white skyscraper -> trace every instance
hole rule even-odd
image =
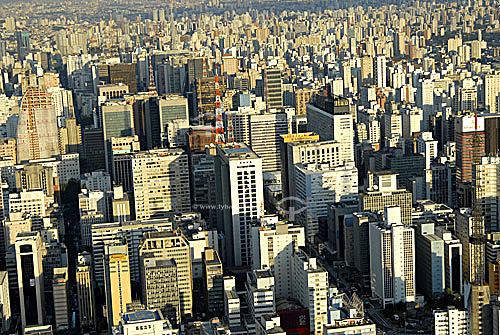
[[[323,334],[323,325],[327,323],[328,305],[327,301],[328,295],[328,273],[318,262],[316,258],[310,257],[302,247],[294,255],[292,259],[292,289],[293,297],[303,306],[309,310],[310,326],[311,334],[318,335]]]
[[[233,134],[235,142],[247,144],[258,156],[262,158],[262,167],[263,171],[275,171],[280,169],[280,151],[279,147],[280,141],[280,136],[288,133],[288,121],[286,113],[262,113],[251,109],[249,110],[243,110],[233,113],[227,117],[232,119]]]
[[[446,310],[436,310],[433,312],[434,316],[434,335],[465,335],[469,334],[469,319],[467,310],[461,310],[451,307]]]
[[[417,140],[417,152],[421,154],[425,157],[425,169],[430,169],[431,161],[438,156],[438,141],[433,139],[431,132],[422,132]]]
[[[369,228],[370,252],[371,287],[373,296],[379,299],[383,306],[387,304],[395,304],[401,302],[410,302],[415,301],[415,253],[414,230],[408,226],[404,225],[401,220],[401,211],[399,207],[386,207],[384,211],[384,223],[371,223]]]
[[[387,77],[386,60],[386,56],[382,55],[378,55],[380,56],[376,56],[374,64],[374,75],[375,83],[377,87],[381,87],[383,88],[387,86]]]
[[[183,212],[190,211],[189,171],[187,154],[182,149],[159,149],[135,153],[132,159],[133,188],[135,201],[136,219],[141,220],[159,217],[164,217],[165,213],[170,211],[179,212]]]
[[[276,298],[287,298],[292,295],[291,288],[291,278],[292,274],[291,267],[291,262],[294,252],[298,251],[298,247],[305,246],[305,236],[304,227],[280,221],[278,221],[278,216],[270,218],[264,217],[262,226],[256,226],[252,228],[252,269],[271,269],[274,275],[276,282],[275,290],[276,292]]]
[[[489,156],[487,157],[482,157],[480,164],[474,166],[476,173],[474,174],[473,181],[477,188],[477,197],[481,205],[482,215],[484,219],[485,229],[488,232],[494,232],[499,231],[500,227],[499,215],[500,215],[500,156]]]
[[[490,113],[498,113],[498,106],[497,101],[500,91],[500,74],[493,74],[491,75],[486,75],[484,81],[484,90],[485,98],[484,100],[486,108],[489,108]]]
[[[251,264],[251,247],[250,243],[251,225],[259,219],[264,213],[263,185],[262,172],[262,160],[245,144],[228,145],[217,146],[217,154],[215,162],[217,193],[217,221],[218,231],[224,233],[227,253],[225,263],[238,266]]]
[[[356,200],[358,192],[358,172],[353,163],[348,163],[342,166],[332,167],[328,164],[310,164],[306,165],[300,164],[295,164],[295,193],[290,195],[295,198],[297,217],[289,219],[295,220],[305,227],[307,239],[312,243],[319,230],[319,222],[322,218],[326,218],[328,214],[328,205],[342,200]]]

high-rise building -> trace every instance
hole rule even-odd
[[[464,183],[472,182],[473,176],[473,165],[479,163],[482,156],[485,156],[485,136],[484,119],[482,116],[467,115],[455,118],[455,122],[454,126],[455,130],[456,152],[456,159],[457,171],[456,173],[457,181]]]
[[[327,324],[328,316],[328,305],[327,301],[328,295],[328,272],[319,264],[317,259],[309,256],[302,246],[292,257],[292,277],[291,281],[292,291],[292,296],[305,308],[309,310],[309,322],[311,334],[318,335],[323,334],[323,326]]]
[[[467,310],[460,310],[450,306],[447,310],[437,310],[433,311],[434,317],[434,334],[439,335],[465,335],[469,334],[469,316]]]
[[[489,111],[491,113],[498,113],[499,110],[498,105],[498,99],[500,92],[500,74],[489,74],[484,77],[484,102],[485,106]]]
[[[118,63],[114,64],[96,64],[96,71],[98,75],[98,80],[106,84],[117,84],[122,83],[128,86],[130,93],[137,93],[136,68],[136,64],[132,63]]]
[[[294,100],[295,103],[294,106],[296,110],[296,114],[299,115],[306,115],[306,104],[309,103],[313,95],[317,94],[317,90],[313,89],[305,88],[300,88],[295,91]]]
[[[401,218],[403,223],[407,225],[411,225],[412,198],[412,194],[404,189],[399,189],[397,186],[397,175],[389,171],[380,171],[375,173],[368,172],[369,186],[367,190],[360,194],[360,210],[365,211],[373,211],[375,212],[384,210],[385,207],[392,206],[397,206],[401,208]]]
[[[416,264],[416,284],[417,289],[428,297],[438,296],[444,293],[445,287],[445,254],[444,250],[445,246],[444,240],[435,234],[434,223],[421,223],[416,225],[415,248],[419,260]]]
[[[455,231],[457,236],[460,240],[463,249],[462,264],[463,277],[465,282],[472,283],[477,278],[481,276],[481,271],[482,265],[477,262],[485,262],[485,248],[483,244],[479,244],[471,243],[470,238],[473,233],[472,225],[474,219],[473,214],[470,208],[461,208],[455,215]]]
[[[491,320],[490,299],[489,285],[482,284],[484,285],[468,285],[465,294],[465,305],[467,309],[469,317],[469,330],[468,334],[477,335],[489,334],[492,325]]]
[[[26,232],[18,234],[15,244],[15,252],[17,268],[17,281],[19,290],[21,317],[21,321],[23,328],[27,326],[41,325],[45,324],[44,273],[42,265],[42,242],[40,233],[36,232]]]
[[[126,306],[132,302],[131,292],[130,269],[127,245],[122,245],[116,244],[114,245],[106,245],[104,255],[104,268],[106,303],[106,311],[108,322],[108,328],[110,328],[118,326],[121,319],[120,315],[127,311]]]
[[[68,279],[68,269],[64,267],[62,268],[55,268],[52,282],[53,286],[53,291],[54,313],[55,322],[56,330],[60,331],[62,330],[66,330],[71,326],[70,319],[69,292]]]
[[[287,199],[293,194],[295,194],[295,164],[301,163],[305,165],[308,164],[317,164],[324,163],[333,166],[343,166],[345,162],[341,156],[341,146],[339,142],[335,141],[319,141],[319,136],[312,133],[299,134],[281,135],[282,139],[280,151],[281,153],[281,171],[283,199]]]
[[[45,158],[59,154],[58,141],[58,135],[56,115],[50,94],[43,88],[30,86],[26,90],[21,102],[17,132],[17,158],[18,162],[34,159]]]
[[[178,231],[170,232],[150,232],[145,235],[143,240],[139,247],[139,254],[142,261],[146,258],[166,259],[173,259],[177,267],[177,284],[179,292],[181,317],[186,317],[193,314],[193,294],[192,271],[191,253],[189,244],[186,238]]]
[[[188,161],[187,155],[182,149],[160,149],[134,153],[132,160],[132,172],[136,219],[141,220],[153,218],[164,217],[167,212],[187,212],[191,210],[190,199]]]
[[[129,262],[131,270],[130,279],[136,283],[140,282],[140,263],[139,246],[142,241],[143,233],[154,231],[171,231],[173,228],[171,219],[157,219],[151,220],[123,222],[105,223],[95,224],[91,226],[91,231],[92,251],[94,262],[94,274],[97,285],[104,286],[104,270],[103,265],[105,245],[112,244],[123,240],[127,241]]]
[[[404,224],[401,217],[401,209],[398,207],[385,207],[384,214],[384,222],[380,223],[371,223],[369,236],[370,240],[370,258],[371,284],[372,296],[378,299],[384,305],[415,301],[416,292],[415,285],[415,253],[414,230],[409,226]]]
[[[132,105],[122,100],[113,100],[104,103],[101,107],[101,115],[104,140],[104,145],[106,161],[106,168],[108,172],[112,173],[112,149],[111,142],[113,137],[117,137],[134,136],[134,119]]]
[[[10,328],[12,320],[11,302],[10,299],[9,287],[8,272],[6,271],[0,271],[0,302],[1,308],[0,306],[1,311],[0,320],[0,328],[3,332],[7,332]]]
[[[481,211],[481,215],[484,221],[485,230],[487,233],[500,231],[500,222],[499,218],[500,212],[500,156],[488,156],[486,157],[482,157],[479,163],[473,166],[474,173],[473,176],[473,184],[476,191],[475,196]]]
[[[141,310],[137,311],[124,313],[121,317],[120,324],[116,331],[116,335],[141,335],[145,334],[152,335],[174,335],[178,333],[178,329],[172,327],[169,321],[164,318],[160,310]]]
[[[17,53],[20,60],[24,60],[29,52],[30,52],[30,36],[29,32],[25,31],[16,31],[16,35],[15,33],[17,44]]]
[[[276,299],[292,297],[292,259],[294,252],[297,252],[299,247],[305,246],[305,234],[304,227],[280,221],[278,221],[278,217],[274,217],[270,218],[264,217],[262,221],[263,226],[256,226],[252,228],[252,269],[271,269],[276,281],[275,289]]]
[[[323,164],[296,164],[294,173],[295,193],[290,194],[294,199],[296,213],[287,213],[291,216],[296,216],[296,218],[289,217],[294,220],[306,228],[306,238],[309,242],[314,243],[316,237],[324,241],[328,240],[326,226],[329,204],[342,201],[350,201],[357,200],[358,196],[358,172],[352,161],[342,166],[331,166],[327,163]]]
[[[207,309],[209,313],[222,313],[224,310],[224,294],[223,271],[222,263],[216,250],[209,248],[205,248],[202,258],[203,266],[203,275],[204,285],[203,285],[205,300],[207,303]]]
[[[77,292],[79,312],[80,327],[84,328],[89,327],[95,327],[96,323],[96,313],[94,289],[94,272],[92,266],[92,258],[91,254],[87,252],[79,253],[76,267],[76,274]]]
[[[169,95],[158,98],[159,119],[160,135],[160,139],[162,146],[177,147],[186,139],[180,131],[182,129],[188,128],[189,124],[188,102],[186,98],[178,95]]]
[[[251,247],[250,243],[251,225],[258,220],[264,213],[262,166],[262,161],[246,144],[228,144],[217,147],[217,155],[215,161],[217,196],[216,202],[219,209],[217,213],[217,226],[219,231],[225,235],[226,251],[227,249],[225,264],[236,266],[251,265]]]
[[[462,259],[462,245],[459,239],[454,238],[450,232],[443,229],[436,229],[436,233],[439,237],[443,239],[444,243],[445,273],[445,288],[450,289],[454,292],[458,293],[463,294],[463,282]]]
[[[152,257],[146,257],[142,259],[141,268],[141,275],[142,293],[144,306],[148,309],[158,309],[172,324],[176,325],[180,324],[181,320],[180,299],[178,285],[178,279],[177,266],[174,259],[160,259]]]
[[[227,118],[231,120],[233,132],[233,141],[239,143],[244,143],[250,147],[262,160],[262,169],[264,172],[279,170],[281,166],[280,155],[280,136],[288,133],[288,121],[286,113],[259,113],[254,110],[241,110],[237,112],[228,114]]]
[[[264,315],[274,314],[276,311],[275,292],[274,288],[275,284],[275,280],[270,270],[254,270],[247,273],[246,289],[249,311],[252,320],[247,325],[247,329],[249,333],[255,333],[255,324],[261,321]]]
[[[84,152],[83,157],[86,167],[90,170],[99,170],[106,169],[106,154],[104,137],[102,128],[85,128],[83,131],[83,142]]]
[[[268,111],[272,109],[281,110],[283,106],[282,77],[281,70],[277,68],[267,68],[263,70],[262,77],[263,77],[264,93],[264,99]]]
[[[124,192],[129,192],[133,190],[132,161],[133,153],[140,151],[140,144],[138,136],[133,136],[113,138],[112,137],[111,142],[113,165],[113,169],[112,174],[114,183],[122,186]]]
[[[387,85],[387,75],[386,60],[386,56],[384,55],[379,55],[375,57],[375,58],[373,66],[374,68],[374,82],[377,87],[385,88]]]
[[[340,143],[341,159],[344,161],[354,161],[354,122],[356,122],[354,114],[352,112],[349,100],[338,96],[321,96],[317,95],[312,98],[310,103],[306,105],[307,121],[307,130],[319,135],[320,140],[325,141],[333,140]]]

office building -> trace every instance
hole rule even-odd
[[[445,272],[445,288],[450,289],[455,292],[463,294],[463,275],[462,264],[463,266],[462,257],[462,244],[459,239],[453,237],[451,233],[441,228],[436,229],[436,234],[443,239],[444,243]]]
[[[369,227],[372,222],[379,222],[379,216],[373,212],[354,212],[352,215],[352,225],[353,245],[356,246],[352,251],[354,260],[353,265],[359,272],[363,280],[363,285],[369,288],[370,282],[370,259],[369,236]]]
[[[428,297],[438,296],[444,293],[445,287],[445,254],[444,250],[445,246],[444,240],[435,234],[434,223],[421,223],[416,225],[415,244],[416,253],[419,255],[418,262],[416,262],[416,286],[418,291],[423,293]]]
[[[208,312],[216,314],[224,311],[224,294],[223,271],[222,263],[216,250],[209,248],[205,248],[202,258],[203,266],[203,279],[204,283],[203,288]]]
[[[275,216],[270,223],[265,216],[261,226],[256,226],[252,228],[252,269],[271,269],[275,279],[275,293],[277,299],[284,298],[292,297],[292,259],[294,252],[297,252],[299,247],[305,247],[305,231],[304,227],[280,221]]]
[[[370,240],[370,258],[371,284],[372,296],[378,299],[384,307],[388,304],[396,304],[400,302],[406,303],[415,301],[416,292],[415,287],[415,253],[414,230],[403,223],[401,216],[401,209],[398,207],[386,207],[384,211],[384,222],[380,223],[371,223],[369,236]]]
[[[454,126],[455,128],[456,155],[456,162],[457,170],[456,174],[457,180],[462,183],[472,182],[473,176],[473,165],[480,162],[481,157],[485,156],[485,145],[484,118],[480,116],[467,115],[465,116],[455,118]]]
[[[77,294],[80,325],[82,328],[89,327],[95,327],[96,323],[96,311],[94,289],[94,273],[92,265],[92,258],[91,254],[87,252],[79,253],[76,267],[76,274]]]
[[[127,311],[126,306],[132,302],[131,293],[130,268],[129,263],[128,250],[127,245],[122,245],[116,244],[114,245],[106,245],[104,249],[104,270],[106,302],[106,311],[108,322],[108,328],[111,329],[118,326],[121,319],[121,315]]]
[[[255,328],[255,324],[259,322],[264,315],[274,314],[276,312],[275,297],[275,292],[274,288],[275,284],[275,280],[270,270],[254,270],[247,273],[246,287],[249,313],[252,319],[252,325],[248,325],[248,329],[249,333],[253,333]]]
[[[178,95],[169,95],[158,98],[159,117],[160,135],[161,142],[163,146],[174,147],[180,146],[184,138],[182,133],[179,133],[181,129],[189,127],[189,121],[188,102],[186,98]]]
[[[179,231],[173,231],[171,232],[150,232],[144,235],[144,238],[139,247],[139,254],[142,261],[146,258],[153,258],[166,260],[169,259],[174,259],[177,269],[177,284],[179,292],[181,317],[187,317],[193,314],[193,294],[192,271],[192,267],[189,242]]]
[[[281,110],[283,107],[283,100],[282,81],[281,70],[277,68],[265,68],[262,73],[264,90],[263,95],[266,106],[268,111],[273,109],[277,110]]]
[[[486,233],[500,231],[500,223],[499,219],[500,211],[500,156],[489,156],[487,157],[482,157],[479,163],[473,167],[474,174],[473,177],[473,186],[475,190],[475,201],[478,201],[481,211],[481,215],[483,218]]]
[[[289,217],[294,220],[306,228],[306,238],[309,242],[313,243],[317,237],[324,241],[328,240],[326,230],[321,227],[321,221],[326,225],[329,204],[342,201],[350,201],[357,200],[358,194],[358,172],[352,161],[342,166],[331,166],[327,163],[323,164],[296,164],[294,173],[295,181],[295,193],[289,194],[294,198],[296,206],[296,218]],[[290,217],[294,213],[288,213]]]
[[[362,318],[358,318],[354,319],[346,318],[348,319],[336,320],[330,324],[325,324],[323,335],[343,335],[354,334],[373,335],[377,335],[377,330],[376,325]]]
[[[3,332],[7,332],[10,328],[11,322],[13,321],[12,318],[11,302],[10,297],[9,286],[8,271],[0,271],[0,302],[1,310],[0,323],[0,328]]]
[[[217,206],[222,209],[217,211],[217,223],[218,231],[224,233],[227,253],[224,263],[232,266],[251,265],[251,247],[250,243],[251,225],[255,222],[264,214],[263,184],[262,173],[262,161],[246,144],[228,144],[217,147],[217,154],[215,162]]]
[[[42,241],[39,232],[26,232],[18,234],[15,244],[15,252],[17,268],[17,282],[19,290],[21,319],[21,323],[23,327],[36,325],[40,326],[45,323],[44,281],[44,269],[42,266]]]
[[[472,212],[470,208],[461,208],[455,215],[455,223],[456,227],[455,229],[456,235],[459,239],[462,245],[463,254],[462,255],[462,263],[463,277],[465,282],[470,283],[474,282],[481,274],[481,270],[484,269],[485,255],[485,249],[484,245],[480,244],[471,243],[470,238],[473,233],[472,229],[473,217]],[[477,264],[478,261],[484,264]]]
[[[159,149],[135,153],[132,159],[132,172],[136,219],[141,220],[153,218],[164,217],[167,212],[190,212],[190,201],[189,177],[187,153],[180,149]]]
[[[500,93],[500,74],[489,74],[484,77],[484,102],[485,106],[489,111],[491,113],[498,113],[499,109],[498,108],[498,97]]]
[[[446,310],[437,310],[433,311],[434,319],[434,325],[433,329],[435,335],[465,335],[469,334],[469,316],[467,310],[463,310],[457,309],[453,307],[450,307]]]
[[[38,87],[28,87],[25,92],[21,101],[17,131],[17,159],[19,163],[27,160],[51,157],[59,154],[58,141],[58,135],[56,115],[51,96],[46,89]]]
[[[124,192],[131,192],[133,189],[132,164],[133,153],[140,151],[140,144],[138,136],[136,134],[135,136],[112,138],[111,142],[112,150],[113,169],[112,174],[114,183],[122,186]]]
[[[174,335],[178,333],[178,329],[173,328],[169,321],[164,318],[160,310],[142,310],[141,311],[127,312],[122,315],[116,334],[119,335],[141,335],[145,334],[150,335]]]
[[[295,103],[294,105],[296,110],[296,114],[299,115],[306,115],[306,104],[309,103],[313,95],[317,94],[317,89],[301,88],[295,90],[294,99]]]
[[[242,110],[237,112],[228,114],[227,118],[231,120],[233,137],[234,142],[240,143],[244,143],[252,149],[262,160],[262,166],[263,172],[280,170],[281,166],[280,155],[280,136],[288,133],[288,121],[286,113],[260,113],[253,110]]]
[[[173,228],[172,221],[168,219],[153,219],[155,220],[134,221],[126,222],[104,223],[92,225],[91,230],[92,251],[94,262],[94,271],[96,284],[103,287],[104,281],[104,270],[103,266],[104,254],[104,249],[105,245],[115,243],[123,240],[127,241],[129,262],[131,270],[130,279],[136,283],[140,282],[140,267],[139,246],[142,241],[144,233],[152,231],[171,231]]]
[[[99,170],[106,169],[106,157],[105,144],[103,132],[103,128],[85,128],[83,131],[83,141],[84,153],[83,157],[85,164],[89,169],[94,170]]]
[[[298,252],[294,253],[292,260],[292,297],[296,299],[303,307],[309,310],[309,322],[311,334],[318,335],[322,334],[324,325],[327,324],[328,305],[327,301],[328,293],[328,272],[319,264],[317,259],[309,256],[305,251],[305,249],[301,247]]]
[[[403,223],[407,225],[411,225],[412,194],[404,189],[399,189],[397,186],[397,174],[387,171],[380,171],[375,173],[368,172],[369,185],[367,190],[360,194],[360,210],[363,211],[375,211],[373,212],[383,211],[385,207],[392,206],[397,206],[401,208],[401,218]]]
[[[19,30],[15,32],[15,34],[17,45],[17,53],[20,60],[24,60],[30,51],[31,50],[30,39],[30,35],[28,31],[20,30]]]
[[[178,279],[177,266],[174,259],[157,259],[153,257],[143,258],[141,265],[141,275],[142,293],[144,306],[148,309],[157,309],[161,311],[165,318],[167,318],[172,324],[176,325],[180,324],[181,319],[180,300],[178,285]]]
[[[465,304],[469,317],[469,334],[476,335],[488,334],[491,328],[491,321],[490,298],[489,285],[467,285],[465,296]]]
[[[68,280],[68,271],[65,267],[63,268],[54,268],[54,272],[52,281],[53,287],[53,296],[54,308],[55,326],[57,331],[67,330],[71,326],[70,319],[69,291]]]
[[[324,163],[333,166],[340,166],[346,163],[341,156],[341,146],[339,142],[335,141],[319,141],[319,136],[312,133],[297,134],[282,135],[281,150],[280,148],[282,164],[281,165],[282,185],[283,199],[289,198],[293,194],[295,194],[295,164],[301,163],[305,165],[308,164],[319,164]]]
[[[112,150],[111,141],[113,137],[117,137],[134,136],[134,119],[132,105],[124,100],[111,100],[113,101],[108,101],[101,105],[101,116],[104,139],[104,145],[106,161],[106,170],[111,173],[112,171]]]
[[[333,140],[339,142],[341,145],[339,149],[341,152],[341,160],[346,161],[354,161],[354,123],[356,121],[351,111],[350,103],[347,99],[335,96],[328,97],[316,95],[312,99],[310,103],[306,105],[307,119],[307,130],[319,135],[320,140],[324,141]]]

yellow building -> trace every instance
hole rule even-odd
[[[132,302],[131,295],[131,287],[128,251],[127,245],[107,245],[105,248],[105,256],[104,260],[105,270],[105,282],[106,302],[108,323],[108,327],[114,327],[119,325],[121,318],[121,314],[127,312],[126,308],[127,304]]]

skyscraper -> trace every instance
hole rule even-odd
[[[262,172],[262,161],[246,144],[228,144],[217,147],[217,155],[215,161],[217,196],[216,202],[220,209],[217,213],[217,222],[218,230],[224,233],[227,253],[225,263],[232,266],[251,265],[251,256],[250,231],[252,223],[256,222],[264,213],[263,185]]]
[[[401,211],[399,207],[386,207],[384,213],[384,223],[370,223],[370,258],[371,284],[372,295],[380,301],[384,307],[388,304],[395,304],[401,302],[410,302],[415,301],[416,292],[415,287],[415,251],[414,230],[410,227],[404,224],[401,219]]]
[[[490,113],[496,113],[499,111],[498,106],[498,99],[500,92],[500,74],[490,74],[485,76],[484,81],[484,103],[486,108],[488,108]]]
[[[84,252],[78,255],[78,260],[76,266],[76,274],[77,292],[79,312],[80,325],[82,328],[87,327],[92,327],[96,325],[95,314],[96,312],[95,307],[94,284],[94,275],[92,267],[92,259],[91,254],[87,252]]]
[[[139,247],[140,258],[143,263],[145,259],[152,258],[165,260],[174,259],[177,269],[177,285],[179,292],[181,317],[187,317],[193,314],[193,293],[192,272],[191,253],[189,244],[186,238],[178,231],[170,232],[150,232],[145,235],[143,240]]]
[[[30,50],[30,36],[29,32],[25,31],[16,31],[16,35],[15,33],[17,44],[17,52],[20,60],[24,60],[29,52]]]
[[[169,319],[172,324],[177,325],[181,322],[180,298],[179,294],[178,281],[177,266],[174,259],[159,259],[145,255],[141,263],[141,280],[144,306],[148,309],[159,309],[165,317]]]
[[[17,158],[18,162],[34,159],[45,158],[59,154],[58,141],[58,135],[56,115],[50,94],[43,88],[31,86],[27,88],[22,100],[19,116],[17,138]]]
[[[132,105],[126,101],[120,100],[115,100],[104,103],[101,107],[101,115],[104,140],[104,144],[106,160],[106,168],[108,172],[112,173],[112,154],[111,141],[113,137],[117,137],[134,136],[134,119]]]
[[[26,232],[18,234],[15,244],[15,249],[17,268],[19,293],[21,310],[21,320],[23,328],[27,326],[42,325],[45,323],[44,283],[44,274],[42,264],[42,242],[39,232]]]
[[[141,220],[158,217],[164,217],[167,212],[183,212],[190,211],[190,198],[189,181],[188,160],[187,155],[182,149],[159,149],[135,153],[132,159],[132,172],[136,219]]]
[[[281,110],[283,107],[283,102],[282,81],[281,70],[277,68],[267,68],[263,70],[264,97],[264,101],[266,102],[268,111],[272,109]]]
[[[479,163],[481,157],[485,155],[485,145],[484,118],[480,116],[467,115],[455,118],[455,133],[456,149],[457,181],[464,183],[472,182],[473,176],[473,165]]]
[[[279,144],[281,135],[288,134],[288,122],[286,113],[259,113],[253,110],[246,111],[242,110],[231,114],[227,118],[231,118],[232,124],[234,141],[240,143],[244,143],[250,147],[262,160],[262,168],[264,172],[279,170],[281,165],[280,158],[280,151]]]
[[[120,315],[127,311],[126,306],[127,304],[132,302],[131,293],[130,268],[129,263],[128,250],[127,245],[109,245],[105,246],[104,263],[106,302],[106,310],[108,322],[108,328],[110,328],[118,326],[120,321]]]

